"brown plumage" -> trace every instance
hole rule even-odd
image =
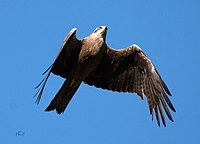
[[[70,31],[68,35],[65,39],[56,59],[52,65],[45,71],[46,75],[42,81],[36,88],[40,87],[38,93],[38,97],[36,102],[38,103],[41,98],[45,85],[49,76],[51,72],[56,75],[58,75],[66,79],[61,88],[58,92],[45,111],[56,110],[59,114],[63,112],[78,88],[82,82],[95,87],[114,91],[121,92],[137,93],[143,100],[145,95],[147,97],[150,113],[152,116],[152,121],[154,118],[154,113],[155,111],[157,122],[160,127],[160,116],[164,126],[166,126],[163,107],[167,115],[170,120],[173,121],[169,108],[175,112],[175,109],[167,96],[171,94],[166,85],[157,71],[155,67],[140,48],[140,47],[136,45],[132,45],[124,49],[120,50],[115,50],[111,48],[105,43],[107,27],[105,26],[99,26],[91,35],[79,41],[76,37],[76,30],[75,28]]]

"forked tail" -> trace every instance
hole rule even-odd
[[[58,91],[56,95],[53,99],[49,105],[45,110],[45,111],[49,111],[57,109],[56,110],[59,115],[60,114],[65,110],[68,104],[77,90],[81,83],[82,82],[77,82],[73,79],[66,79],[63,84],[59,91]]]

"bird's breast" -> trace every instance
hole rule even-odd
[[[81,49],[80,52],[77,66],[76,67],[77,74],[75,74],[79,77],[82,77],[79,79],[83,79],[85,78],[97,67],[103,56],[105,52],[106,46],[106,45],[100,42],[95,42],[97,43],[91,42],[93,43],[89,43],[83,44]]]
[[[100,58],[102,54],[105,50],[104,51],[105,47],[105,44],[103,40],[103,39],[88,39],[83,42],[79,56],[79,61],[82,62],[87,59],[90,58],[98,59],[99,56]]]

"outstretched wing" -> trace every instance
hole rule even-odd
[[[140,48],[136,44],[121,50],[114,50],[108,47],[107,52],[102,59],[96,70],[89,75],[84,82],[89,85],[93,85],[96,87],[114,91],[123,92],[137,93],[142,99],[146,96],[148,100],[149,109],[152,116],[152,121],[154,117],[154,112],[155,112],[159,127],[160,125],[160,118],[159,113],[161,116],[162,121],[165,127],[166,126],[164,114],[162,107],[163,106],[166,113],[169,119],[173,122],[173,119],[171,115],[168,106],[175,112],[175,109],[169,99],[167,94],[171,96],[171,94],[166,85],[160,76],[155,67]]]
[[[35,95],[36,96],[37,94],[37,98],[36,103],[39,103],[40,100],[43,92],[44,88],[49,76],[50,76],[51,72],[56,75],[58,75],[66,79],[69,71],[77,61],[78,57],[78,54],[80,50],[81,44],[82,42],[76,38],[76,28],[73,28],[64,40],[59,52],[55,60],[51,66],[43,73],[43,75],[46,74],[43,80],[37,85],[35,89],[39,88],[39,89]]]

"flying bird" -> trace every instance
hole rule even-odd
[[[53,99],[45,110],[46,111],[50,111],[55,110],[59,114],[63,113],[72,98],[82,82],[95,87],[113,91],[120,92],[137,93],[141,98],[143,100],[145,96],[147,97],[149,109],[152,116],[152,122],[154,119],[154,113],[155,113],[158,125],[160,126],[160,121],[162,120],[163,125],[166,126],[164,110],[170,120],[173,122],[172,116],[170,112],[170,109],[175,112],[176,111],[168,96],[172,96],[169,90],[153,64],[141,49],[139,46],[134,44],[126,48],[119,50],[115,50],[110,47],[106,44],[106,40],[107,26],[100,26],[93,31],[89,36],[80,40],[76,38],[76,33],[77,29],[73,28],[66,37],[54,62],[43,74],[46,74],[43,80],[38,84],[36,88],[40,89],[36,92],[37,98],[36,103],[39,103],[46,83],[51,73],[60,76],[65,79],[64,83]]]

